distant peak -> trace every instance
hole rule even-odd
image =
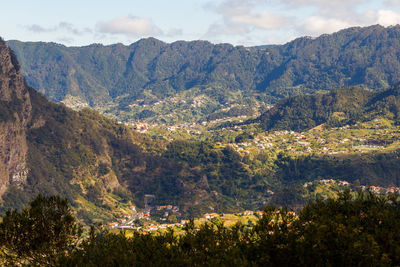
[[[136,42],[139,43],[160,43],[164,44],[166,43],[162,41],[153,37],[146,37],[148,38],[143,38]]]

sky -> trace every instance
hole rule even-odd
[[[142,38],[153,37],[169,43],[179,40],[207,40],[213,43],[227,43],[248,46],[285,43],[301,36],[309,36],[316,37],[322,34],[335,32],[342,29],[355,26],[366,26],[378,24],[388,26],[400,24],[400,0],[213,0],[65,0],[13,0],[2,3],[0,22],[0,35],[3,39],[10,40],[55,42],[70,46],[81,46],[95,43],[110,44],[117,43],[130,44]]]

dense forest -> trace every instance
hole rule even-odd
[[[40,195],[22,211],[9,210],[4,215],[0,224],[0,260],[2,265],[59,266],[180,266],[350,266],[396,266],[400,264],[399,250],[400,244],[399,220],[400,212],[399,194],[381,198],[371,193],[360,193],[353,198],[347,190],[336,199],[309,202],[296,216],[286,209],[277,210],[270,206],[265,207],[263,214],[255,224],[237,224],[232,227],[225,227],[223,219],[207,222],[196,228],[191,220],[186,225],[183,232],[179,234],[171,230],[165,232],[153,233],[134,232],[129,238],[125,232],[114,233],[96,225],[85,235],[77,222],[67,201],[59,197],[44,197]]]
[[[386,117],[400,124],[400,93],[400,84],[396,84],[390,88],[381,92],[375,92],[357,87],[351,87],[335,89],[328,93],[319,93],[315,94],[290,97],[282,100],[271,109],[267,111],[256,120],[264,130],[285,130],[304,131],[323,124],[327,127],[338,127],[364,121],[371,120],[378,116]]]

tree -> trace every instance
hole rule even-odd
[[[13,210],[7,210],[0,225],[1,263],[8,265],[22,265],[26,264],[35,265],[54,265],[57,257],[65,253],[76,246],[76,244],[82,233],[81,227],[77,224],[67,200],[57,196],[52,196],[48,197],[40,194],[30,203],[30,206],[21,211]]]
[[[168,218],[168,221],[172,223],[176,223],[178,221],[176,215],[172,214],[174,215],[170,215]]]

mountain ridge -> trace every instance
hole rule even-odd
[[[43,93],[52,101],[66,103],[71,106],[76,106],[80,103],[93,107],[122,121],[137,121],[137,114],[146,110],[154,113],[153,119],[168,114],[175,116],[171,106],[163,103],[156,109],[153,105],[158,102],[177,98],[187,102],[195,97],[206,96],[205,107],[194,107],[189,105],[178,107],[180,113],[192,109],[182,121],[188,122],[190,117],[195,117],[198,122],[219,111],[221,106],[240,105],[251,107],[274,103],[286,96],[356,85],[375,90],[383,90],[400,81],[397,75],[400,71],[400,56],[397,51],[400,47],[400,26],[386,27],[375,25],[367,27],[354,27],[316,38],[304,37],[298,38],[286,44],[257,48],[250,48],[225,44],[213,44],[207,41],[179,41],[169,44],[153,38],[142,39],[128,46],[120,44],[105,46],[96,44],[83,47],[67,47],[49,43],[26,43],[14,41],[7,42],[15,51],[21,63],[23,72],[29,84]],[[243,114],[254,115],[255,110]],[[193,96],[185,97],[186,92]]]

